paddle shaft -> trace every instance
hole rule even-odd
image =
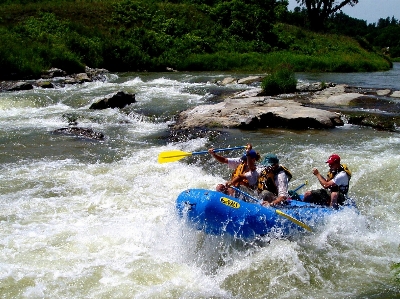
[[[312,231],[310,227],[306,224],[295,218],[291,216],[286,214],[280,210],[269,206],[269,207],[274,209],[277,214],[281,216],[286,218],[296,224],[309,231]],[[259,203],[261,204],[261,201],[258,199],[243,191],[238,188],[232,186],[231,188]]]
[[[308,181],[304,181],[306,182],[302,184],[292,191],[295,192],[296,192],[303,187],[308,184]]]
[[[213,152],[216,152],[227,151],[241,149],[245,148],[245,146],[236,146],[238,147],[227,148],[217,149],[213,149]],[[190,153],[193,155],[204,154],[210,153],[207,151],[200,151],[198,152],[194,152]]]

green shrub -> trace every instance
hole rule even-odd
[[[49,53],[49,62],[52,67],[60,68],[68,73],[77,73],[84,72],[85,66],[81,61],[80,57],[75,53],[69,50],[63,45],[57,45],[51,48]]]
[[[262,82],[261,87],[263,91],[263,95],[275,95],[284,93],[288,93],[296,91],[297,80],[296,79],[293,71],[289,65],[283,65],[275,71],[273,71],[270,75],[266,76]]]
[[[16,33],[10,32],[0,28],[0,79],[13,79],[14,77],[21,78],[25,78],[36,77],[40,75],[45,66],[43,59],[38,54],[39,50],[38,49],[38,44],[27,41],[22,38]]]

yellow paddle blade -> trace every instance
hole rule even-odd
[[[171,151],[161,152],[158,157],[158,163],[165,163],[177,161],[185,157],[190,156],[193,154],[189,152],[185,152],[177,150],[173,150]]]
[[[288,219],[298,225],[304,228],[309,231],[313,231],[312,230],[309,226],[302,222],[296,219],[289,215],[288,215],[277,209],[276,208],[276,213]]]

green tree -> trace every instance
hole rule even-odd
[[[342,12],[335,14],[335,16],[329,19],[329,20],[326,24],[326,28],[330,33],[343,34],[348,36],[357,37],[363,37],[368,34],[370,30],[373,26],[369,27],[367,24],[367,21],[354,18],[347,15]]]
[[[400,38],[399,40],[400,32],[400,25],[388,25],[388,26],[371,31],[370,33],[366,35],[368,41],[372,44],[377,48],[382,50],[384,53],[389,55],[393,58],[400,57]]]
[[[230,36],[234,36],[244,40],[254,40],[260,42],[264,42],[271,41],[272,36],[271,32],[273,25],[276,21],[276,14],[275,10],[280,2],[276,0],[231,0],[229,1],[222,1],[210,8],[212,17]]]
[[[311,29],[317,31],[322,31],[325,27],[325,23],[329,17],[333,15],[345,6],[349,5],[353,6],[359,2],[359,0],[345,0],[341,1],[331,0],[295,0],[301,5],[306,6],[308,21]]]

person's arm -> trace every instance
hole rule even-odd
[[[280,172],[277,176],[277,180],[276,184],[278,188],[278,194],[277,198],[270,203],[271,206],[279,204],[284,201],[288,198],[288,180],[287,176],[284,172]]]
[[[228,187],[233,186],[238,183],[247,178],[245,174],[241,174],[237,176],[236,176],[231,180],[226,183],[227,188]]]
[[[279,196],[268,205],[271,205],[272,206],[280,204],[281,202],[287,199],[287,197],[285,196]]]
[[[322,186],[322,187],[326,189],[331,187],[337,184],[332,180],[327,181],[319,172],[318,169],[314,168],[313,171],[313,173],[317,178]]]
[[[338,204],[337,206],[337,201],[339,194],[339,192],[332,192],[331,195],[330,207],[337,208]]]
[[[227,158],[217,154],[218,153],[215,153],[213,148],[210,148],[208,151],[218,162],[227,164],[228,163],[228,159]]]

